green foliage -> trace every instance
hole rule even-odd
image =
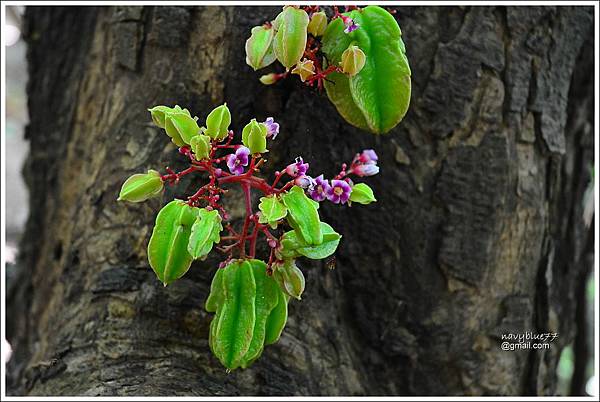
[[[309,165],[300,158],[277,173],[272,183],[254,175],[268,161],[260,155],[266,152],[267,133],[274,140],[279,131],[279,124],[270,116],[262,124],[253,119],[242,130],[241,141],[248,149],[232,142],[235,136],[229,129],[231,114],[225,103],[210,112],[206,119],[206,127],[200,127],[188,110],[180,107],[157,106],[149,110],[156,125],[164,129],[190,165],[177,173],[167,166],[165,175],[153,170],[129,177],[121,187],[118,201],[140,202],[160,194],[164,186],[177,184],[183,176],[197,172],[204,173],[208,181],[184,201],[175,199],[164,206],[157,214],[147,250],[148,260],[158,279],[166,286],[185,275],[194,260],[204,260],[214,248],[229,255],[215,274],[205,304],[206,311],[216,313],[210,325],[209,344],[214,354],[227,369],[246,368],[260,356],[265,346],[278,340],[286,324],[290,297],[301,299],[305,286],[305,276],[296,264],[297,257],[322,259],[334,254],[342,237],[329,225],[320,221],[318,200],[339,203],[342,197],[331,189],[345,190],[343,204],[350,201],[367,204],[375,200],[371,189],[365,184],[358,184],[350,191],[351,182],[344,175],[369,176],[378,173],[377,156],[372,149],[355,155],[350,167],[345,164],[330,186],[321,174],[316,180],[305,175]],[[222,220],[230,221],[231,215],[220,201],[230,191],[221,185],[237,184],[242,187],[246,214],[241,230],[228,223],[224,226],[228,233],[220,237],[223,230]],[[299,26],[306,31],[301,15],[304,11],[287,6],[275,25],[289,36]],[[255,258],[258,238],[263,238],[271,251],[268,264]],[[257,213],[252,206],[252,190],[262,191]],[[350,48],[353,65],[347,68],[356,68],[360,64],[358,48]],[[283,233],[271,233],[284,220],[293,230]],[[304,60],[301,74],[309,74],[311,60]],[[283,57],[291,57],[292,49],[283,50]],[[320,25],[312,28],[316,34],[325,28]],[[234,250],[240,259],[233,259]]]
[[[344,14],[360,25],[359,29],[349,33],[344,32],[345,27],[341,18],[333,20],[329,25],[323,37],[323,50],[329,63],[339,65],[342,61],[342,55],[350,46],[357,46],[366,56],[365,64],[358,74],[351,76],[340,73],[332,73],[325,82],[325,88],[328,96],[342,116],[350,123],[360,128],[379,134],[388,132],[402,120],[409,106],[411,89],[411,73],[399,27],[392,15],[379,6],[369,6],[361,10],[355,10]]]
[[[188,270],[193,259],[191,255],[188,251],[188,244],[191,233],[191,228],[198,214],[199,209],[188,205],[180,200],[173,200],[161,209],[157,216],[153,232],[148,245],[148,256],[149,262],[158,277],[165,286],[184,275]]]
[[[128,178],[122,185],[119,196],[118,201],[141,202],[153,197],[157,196],[163,191],[163,183],[160,174],[154,170],[148,170],[147,174],[135,174]]]
[[[280,62],[288,70],[299,62],[303,55],[306,46],[307,36],[307,29],[309,22],[308,14],[303,10],[290,6],[286,6],[282,12],[277,16],[273,23],[273,27],[276,32],[273,41],[273,48],[275,56]]]
[[[275,61],[275,53],[274,55],[272,44],[275,32],[272,26],[263,25],[252,28],[250,37],[246,42],[245,48],[246,52],[246,63],[255,70],[266,67]]]
[[[287,232],[283,235],[281,244],[283,249],[280,252],[283,258],[292,258],[301,255],[311,259],[323,259],[328,257],[335,252],[339,244],[341,237],[330,225],[322,221],[320,224],[323,237],[323,242],[320,244],[315,246],[307,245],[302,239],[298,237],[296,231],[291,231]]]
[[[352,125],[376,134],[387,133],[401,121],[408,110],[411,94],[411,72],[401,36],[401,30],[393,16],[382,7],[372,5],[364,8],[357,8],[341,15],[335,14],[329,24],[324,11],[311,12],[311,17],[299,6],[286,6],[269,25],[254,27],[246,44],[246,62],[256,70],[271,64],[276,58],[289,71],[300,76],[301,81],[311,86],[316,82],[318,87],[324,86],[328,96],[342,117]],[[287,75],[271,73],[260,77],[261,82],[266,85],[273,84]],[[308,42],[308,34],[313,35]]]
[[[177,105],[172,108],[170,107],[159,105],[147,110],[151,112],[152,118],[155,124],[161,128],[165,129],[166,120],[166,116],[172,113],[186,113],[189,117],[190,113],[187,109],[183,109]]]
[[[341,62],[342,72],[352,77],[360,72],[364,66],[366,62],[366,56],[362,50],[357,46],[351,45],[342,53]]]
[[[279,337],[287,318],[287,301],[272,278],[267,275],[266,264],[261,261],[252,259],[250,260],[236,260],[217,272],[211,286],[211,293],[206,303],[207,311],[216,313],[210,327],[209,343],[213,352],[224,366],[231,370],[241,367],[246,368],[261,355],[266,342],[273,343]],[[285,303],[285,307],[280,304]]]
[[[300,300],[305,287],[305,279],[303,273],[297,266],[294,259],[287,259],[276,265],[272,276],[279,285],[280,289],[290,296]]]
[[[350,195],[350,201],[366,205],[376,201],[374,196],[373,191],[367,184],[363,183],[358,183],[352,187],[352,191]]]
[[[310,16],[310,21],[307,28],[308,33],[316,37],[322,36],[326,30],[328,22],[326,14],[322,11],[318,11],[320,12],[313,13],[311,17]]]
[[[290,191],[280,197],[288,210],[287,220],[289,224],[296,232],[301,239],[308,245],[318,245],[323,242],[323,238],[318,211],[319,204],[307,197],[304,191],[299,186],[294,186]]]
[[[212,249],[214,244],[220,242],[220,233],[223,228],[221,222],[221,218],[217,210],[213,210],[209,211],[203,208],[198,210],[198,214],[195,221],[192,226],[188,246],[188,251],[194,259],[204,259]]]
[[[267,128],[265,125],[257,122],[256,119],[252,119],[243,129],[242,134],[242,143],[248,148],[252,154],[261,153],[267,152],[266,144]]]
[[[191,117],[189,113],[171,113],[166,115],[165,120],[165,130],[175,144],[181,147],[181,146],[188,145],[193,137],[200,133],[200,128],[197,123],[196,120]]]
[[[287,214],[287,210],[286,206],[282,203],[276,195],[271,195],[269,196],[263,197],[260,199],[259,208],[261,212],[259,220],[260,223],[268,223],[274,230],[277,226],[277,221],[284,218]]]
[[[194,154],[196,159],[199,160],[208,159],[210,154],[211,146],[210,141],[210,137],[206,135],[200,134],[193,137],[190,141],[190,147]]]
[[[231,123],[231,114],[228,108],[226,102],[224,104],[216,108],[210,112],[206,119],[206,127],[205,134],[212,138],[220,141],[227,137],[229,130],[229,126]]]
[[[287,321],[289,296],[280,290],[278,293],[278,300],[275,308],[272,310],[267,319],[265,327],[265,345],[273,344],[279,339]]]

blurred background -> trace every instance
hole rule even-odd
[[[6,148],[4,155],[6,166],[6,198],[6,214],[3,218],[6,223],[6,246],[3,252],[6,258],[6,273],[7,281],[13,271],[17,253],[18,242],[26,221],[28,212],[28,194],[21,174],[21,170],[30,146],[24,137],[24,128],[28,121],[26,94],[25,90],[27,81],[26,46],[21,34],[21,18],[24,11],[24,6],[11,6],[6,8],[6,17],[3,34],[6,58],[6,100],[6,131],[4,132]],[[10,358],[10,345],[3,339],[2,355],[5,362]]]
[[[28,121],[26,92],[27,78],[26,44],[22,36],[22,17],[25,7],[21,6],[7,6],[3,34],[6,58],[6,131],[1,134],[5,136],[6,144],[5,156],[6,170],[6,214],[3,218],[6,223],[6,246],[4,250],[7,264],[4,268],[7,281],[7,288],[14,273],[19,241],[28,215],[28,193],[21,172],[22,167],[29,150],[29,144],[24,137],[24,129]],[[594,278],[593,274],[589,277],[586,289],[588,326],[587,336],[590,354],[586,371],[587,383],[586,390],[589,395],[599,395],[595,386],[594,369],[594,301],[595,293]],[[558,395],[568,395],[574,370],[574,351],[571,344],[563,350],[557,370],[559,380]],[[585,201],[590,220],[593,214],[594,192],[592,182]],[[2,353],[4,365],[10,358],[11,348],[7,341],[3,338]]]

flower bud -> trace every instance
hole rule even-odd
[[[273,278],[277,281],[280,286],[281,290],[290,296],[300,300],[305,287],[305,278],[301,271],[296,265],[293,259],[285,260],[280,264],[276,264],[274,267]]]
[[[309,191],[313,191],[315,185],[315,181],[312,177],[305,175],[301,176],[299,176],[294,179],[294,184],[304,189],[308,189]]]
[[[190,145],[195,157],[198,161],[209,158],[211,147],[210,138],[209,136],[200,134],[193,137],[190,142]]]
[[[276,59],[273,50],[272,43],[275,31],[272,26],[263,25],[252,28],[250,37],[246,42],[245,46],[246,54],[246,63],[255,70],[268,66]]]
[[[358,160],[362,163],[375,163],[378,161],[378,157],[374,150],[372,149],[364,149],[361,154],[358,155]]]
[[[271,138],[274,140],[277,136],[279,132],[279,125],[277,122],[276,123],[272,117],[268,117],[265,122],[262,123],[267,127],[267,138]]]
[[[322,36],[327,28],[327,18],[325,12],[321,11],[313,14],[310,19],[307,29],[309,33],[316,37]]]
[[[245,126],[242,132],[242,142],[246,147],[250,149],[250,154],[262,153],[267,152],[266,145],[267,127],[263,124],[257,122],[256,119],[252,119],[250,123]]]
[[[305,175],[309,167],[309,163],[304,163],[303,158],[300,156],[296,158],[295,162],[287,166],[284,171],[287,174],[292,177],[296,177]]]
[[[207,128],[205,134],[211,138],[216,140],[221,141],[228,135],[229,130],[229,126],[231,122],[231,114],[228,108],[226,102],[224,104],[218,107],[211,111],[207,117],[206,122]]]
[[[271,85],[278,81],[277,76],[277,74],[273,73],[269,73],[271,74],[262,75],[259,79],[262,84],[267,85]]]
[[[156,106],[147,110],[151,112],[152,118],[155,124],[161,128],[165,128],[165,119],[168,114],[175,113],[186,113],[189,117],[190,113],[187,109],[182,109],[177,105],[173,108],[165,106]]]
[[[147,174],[135,174],[128,178],[123,184],[121,188],[118,200],[119,201],[140,202],[159,195],[163,189],[163,183],[159,172],[152,170],[148,170]]]
[[[292,74],[296,74],[300,76],[302,82],[304,82],[310,77],[314,75],[315,69],[313,60],[304,59],[303,61],[299,62],[296,66],[292,71]]]
[[[200,132],[200,129],[195,119],[194,119],[187,113],[182,111],[168,114],[165,117],[165,130],[167,134],[177,146],[181,147],[189,143],[192,138]]]
[[[374,163],[369,163],[365,164],[362,164],[358,165],[353,168],[352,173],[353,173],[360,177],[371,176],[375,175],[380,172],[379,171],[379,167]]]
[[[366,60],[366,55],[358,46],[352,45],[345,50],[342,55],[341,59],[341,63],[342,71],[346,74],[353,76],[357,74],[361,71],[365,64]]]
[[[309,18],[307,13],[302,9],[292,6],[286,6],[273,22],[273,27],[276,32],[273,41],[273,49],[276,57],[288,70],[299,62],[305,50],[307,38],[307,27],[309,23]]]
[[[376,201],[372,189],[367,185],[363,183],[358,183],[352,187],[352,191],[349,198],[351,202],[355,202],[366,205]]]

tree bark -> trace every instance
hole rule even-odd
[[[25,15],[30,81],[28,85],[30,122],[25,133],[32,147],[24,173],[31,193],[30,216],[21,245],[17,279],[7,285],[7,335],[15,351],[8,367],[8,392],[15,395],[545,395],[555,394],[557,361],[564,346],[574,341],[577,290],[590,267],[585,246],[594,233],[583,225],[581,199],[590,177],[594,151],[593,7],[400,7],[396,9],[413,74],[413,93],[409,114],[388,136],[375,136],[347,125],[326,97],[292,79],[265,88],[245,62],[244,45],[251,28],[275,17],[278,7],[28,7]],[[321,206],[322,217],[343,235],[333,272],[321,261],[301,261],[307,280],[304,300],[290,303],[290,317],[283,335],[251,368],[227,373],[210,352],[207,341],[210,318],[202,307],[220,257],[195,262],[185,277],[165,289],[147,264],[146,247],[158,209],[175,196],[189,195],[198,181],[186,180],[160,198],[141,204],[116,203],[119,187],[128,175],[151,168],[179,167],[182,160],[163,134],[151,124],[146,108],[159,104],[180,104],[201,117],[223,102],[228,102],[237,134],[250,118],[273,116],[281,125],[281,133],[270,149],[267,175],[300,155],[311,163],[311,173],[331,175],[360,149],[374,148],[380,156],[381,173],[370,180],[379,202],[366,206],[341,207],[331,204]],[[502,333],[558,332],[549,349],[504,351],[500,347]],[[242,217],[241,198],[232,197],[233,221]]]

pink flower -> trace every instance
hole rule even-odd
[[[344,32],[347,34],[354,31],[360,27],[360,25],[359,24],[354,22],[352,18],[342,15],[341,16],[345,26]]]
[[[296,177],[305,175],[309,167],[309,163],[304,163],[302,157],[297,157],[295,161],[295,163],[288,165],[285,170],[285,173],[292,177]]]
[[[367,164],[360,164],[354,167],[352,171],[352,173],[353,173],[360,177],[368,176],[372,176],[378,173],[379,171],[379,167],[374,163],[369,163]]]
[[[332,180],[330,188],[326,191],[327,195],[327,199],[332,202],[337,204],[342,203],[342,204],[347,202],[350,196],[352,190],[350,185],[346,181],[340,180]]]
[[[365,149],[367,150],[363,150],[361,154],[356,154],[353,163],[351,173],[355,174],[360,177],[371,176],[379,173],[379,168],[377,165],[378,157],[374,150],[370,149]]]
[[[327,192],[331,187],[328,181],[324,178],[322,174],[314,180],[315,182],[313,188],[309,193],[310,197],[314,200],[319,202],[325,200],[327,197]]]
[[[272,117],[268,117],[265,122],[262,123],[267,127],[267,138],[273,137],[271,139],[275,139],[279,132],[279,124],[275,122],[273,118]]]
[[[227,165],[231,173],[235,175],[241,175],[244,171],[243,167],[248,165],[248,158],[250,151],[247,147],[241,146],[236,150],[235,154],[228,155],[227,160]]]
[[[310,192],[314,188],[315,182],[315,181],[312,177],[305,175],[301,175],[303,176],[299,176],[294,180],[294,184],[302,188],[306,189],[308,188]]]
[[[378,161],[378,157],[374,150],[370,149],[366,149],[359,155],[358,160],[362,163],[375,163]]]

